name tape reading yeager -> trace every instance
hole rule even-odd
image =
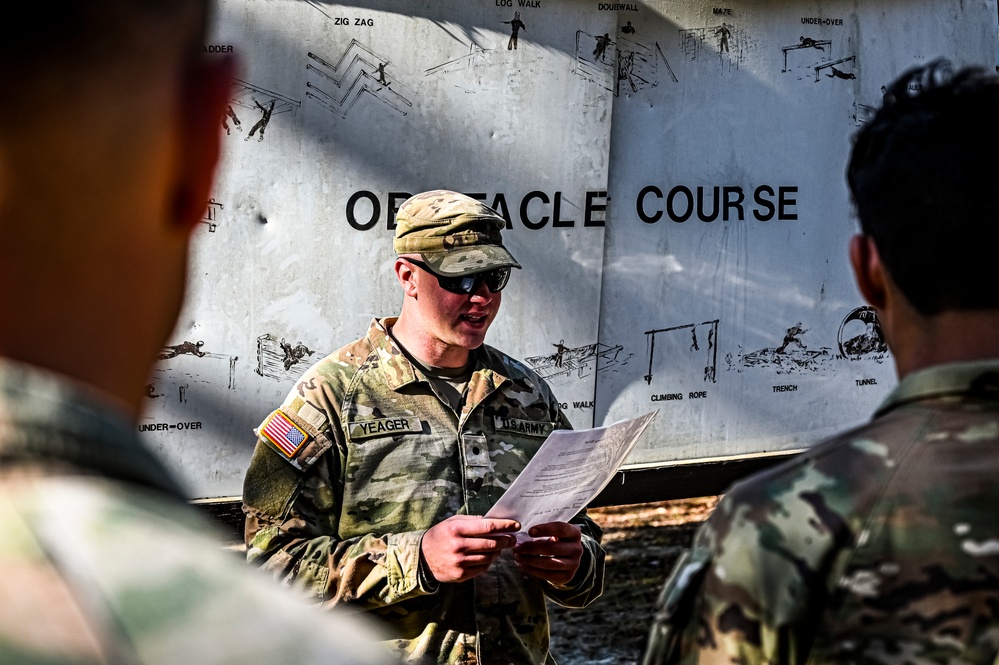
[[[372,420],[355,421],[350,424],[350,437],[355,440],[388,434],[423,433],[423,422],[417,417],[398,417]]]

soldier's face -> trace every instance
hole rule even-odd
[[[502,296],[501,292],[491,293],[486,285],[480,280],[477,290],[470,294],[455,294],[441,288],[434,276],[417,268],[416,275],[418,290],[417,302],[427,334],[435,338],[437,342],[452,349],[471,350],[482,345],[487,331],[498,311]]]

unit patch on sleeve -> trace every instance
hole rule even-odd
[[[356,440],[378,436],[406,433],[423,433],[423,423],[418,417],[396,417],[392,418],[365,420],[358,420],[351,423],[349,429],[350,438]]]
[[[494,416],[494,428],[496,432],[503,431],[524,434],[531,436],[546,437],[554,430],[554,423],[524,420],[499,416]]]
[[[308,434],[292,421],[281,411],[277,409],[259,431],[261,436],[274,445],[287,459],[292,459],[308,439]]]

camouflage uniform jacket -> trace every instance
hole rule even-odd
[[[392,646],[408,659],[444,663],[544,663],[548,657],[549,633],[545,596],[564,606],[582,607],[600,595],[603,581],[603,551],[599,545],[600,529],[582,513],[574,521],[583,531],[584,554],[578,572],[564,589],[524,576],[506,551],[484,575],[462,583],[437,584],[420,573],[420,541],[426,529],[455,514],[484,515],[526,464],[553,429],[570,427],[547,385],[529,369],[486,345],[479,349],[460,417],[435,393],[433,387],[385,333],[395,319],[374,320],[367,336],[333,353],[307,371],[279,409],[266,419],[257,432],[289,431],[293,439],[278,446],[261,435],[244,482],[244,507],[247,513],[248,558],[328,605],[348,603],[383,619],[398,636]]]
[[[941,365],[909,375],[895,389],[868,424],[838,436],[781,465],[734,486],[696,536],[693,548],[679,561],[662,592],[643,663],[994,663],[999,649],[999,361]]]
[[[298,600],[223,551],[219,538],[185,502],[177,486],[165,469],[139,442],[132,424],[64,379],[18,363],[0,360],[0,551],[0,663],[104,665],[243,665],[247,663],[384,664],[393,659],[374,639],[363,643],[358,636],[373,634],[351,617],[325,621]]]

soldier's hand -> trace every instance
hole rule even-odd
[[[579,566],[583,551],[580,528],[572,524],[563,522],[552,522],[531,527],[527,534],[536,540],[523,542],[515,547],[515,560],[526,575],[559,585],[566,585],[572,578]]]
[[[440,582],[462,582],[484,573],[503,550],[516,544],[515,532],[521,527],[515,520],[486,518],[475,516],[455,515],[428,529],[421,540],[421,554],[430,573]]]

